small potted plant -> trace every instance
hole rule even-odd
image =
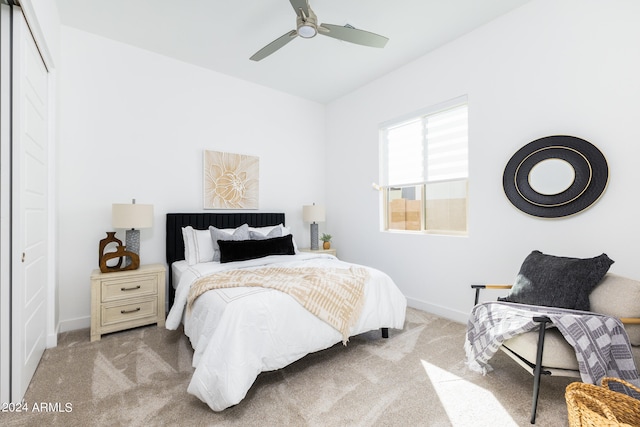
[[[323,249],[330,249],[331,245],[331,240],[332,236],[329,234],[323,233],[320,239],[321,240],[323,241]]]

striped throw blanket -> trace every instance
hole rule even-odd
[[[190,290],[187,303],[188,311],[196,299],[205,292],[209,290],[236,287],[261,287],[275,289],[286,293],[291,296],[307,310],[339,331],[342,335],[344,345],[348,341],[350,328],[357,322],[363,307],[364,299],[364,285],[369,276],[368,271],[363,267],[337,268],[303,267],[299,268],[269,266],[256,269],[245,269],[227,270],[203,277],[195,281]]]
[[[488,362],[504,341],[519,334],[537,329],[540,324],[532,320],[536,316],[548,316],[570,345],[575,349],[582,381],[586,383],[599,384],[602,378],[606,376],[621,378],[635,385],[640,386],[639,376],[634,362],[628,337],[620,320],[609,316],[581,311],[501,302],[488,302],[474,306],[468,324],[465,345],[468,368],[484,374],[492,369]],[[636,398],[640,398],[634,390],[618,389]]]

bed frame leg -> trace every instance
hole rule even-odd
[[[389,329],[387,328],[381,328],[382,338],[388,338],[389,336]]]

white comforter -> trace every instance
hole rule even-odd
[[[306,310],[289,295],[275,290],[263,288],[232,288],[206,292],[196,300],[190,313],[185,312],[189,289],[194,280],[205,275],[232,268],[253,268],[278,263],[285,266],[325,266],[343,268],[351,265],[326,254],[301,253],[289,256],[272,256],[254,260],[221,264],[212,262],[184,268],[177,286],[175,301],[166,320],[166,328],[175,330],[183,320],[185,333],[189,338],[194,349],[193,364],[195,371],[187,391],[209,405],[212,410],[219,411],[238,403],[243,399],[260,372],[280,369],[310,353],[327,348],[342,341],[342,335],[338,331]],[[358,322],[350,331],[354,335],[384,327],[403,329],[406,306],[406,299],[388,276],[380,271],[368,267],[370,278],[365,287],[365,304]]]

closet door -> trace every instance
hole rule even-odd
[[[47,71],[27,24],[19,8],[13,7],[13,57],[12,180],[12,286],[11,290],[12,308],[11,400],[15,402],[22,399],[46,346],[47,322],[48,258],[48,162],[48,83]]]
[[[11,152],[10,148],[11,136],[11,99],[10,95],[11,48],[10,7],[0,3],[0,403],[9,402],[10,396],[11,324],[11,296],[10,292],[11,276],[11,244],[10,240],[11,228],[10,218],[11,214],[10,202],[11,186]]]

